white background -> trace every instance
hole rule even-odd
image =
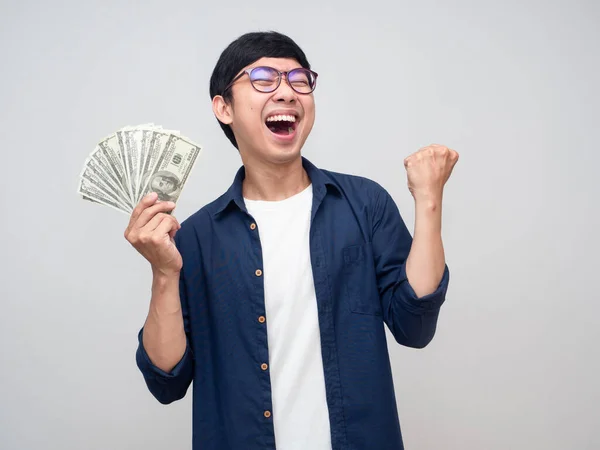
[[[2,1],[0,8],[1,271],[0,294],[0,447],[4,450],[191,449],[191,397],[166,407],[152,399],[135,364],[136,337],[147,312],[151,280],[149,266],[122,237],[128,216],[81,200],[76,194],[78,174],[97,141],[121,127],[150,121],[180,131],[205,147],[178,204],[176,217],[183,219],[224,192],[242,162],[212,116],[208,91],[209,76],[223,47],[247,31],[275,29],[291,36],[304,49],[318,77],[316,125],[303,154],[321,168],[369,176],[390,190],[411,230],[414,216],[403,165],[403,158],[430,142],[443,143],[462,154],[445,193],[443,234],[452,281],[434,340],[425,350],[411,350],[389,341],[402,428],[407,450],[600,449],[599,347],[600,333],[598,166],[600,42],[600,7],[598,1],[386,1],[353,2],[153,1]]]

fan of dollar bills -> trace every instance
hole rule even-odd
[[[136,126],[127,126],[102,140],[87,158],[80,176],[78,191],[84,199],[114,208],[129,215],[142,197],[151,192],[156,192],[160,200],[177,202],[181,192],[199,154],[202,150],[201,146],[180,135],[179,131],[167,130],[153,124],[144,124]]]

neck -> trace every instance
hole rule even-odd
[[[251,158],[243,161],[245,169],[245,177],[242,190],[244,198],[251,200],[278,201],[288,198],[306,189],[310,185],[310,180],[302,165],[302,161],[300,155],[291,161],[283,163],[275,163],[264,161],[258,161]]]

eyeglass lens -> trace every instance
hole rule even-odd
[[[279,73],[275,69],[267,67],[255,67],[250,73],[250,79],[254,87],[261,92],[270,92],[276,89],[279,83]],[[287,78],[291,86],[296,92],[303,93],[309,93],[314,90],[315,82],[315,77],[309,70],[302,68],[294,69],[287,74]]]

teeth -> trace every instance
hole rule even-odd
[[[269,122],[281,121],[294,122],[296,121],[296,117],[292,115],[274,115],[276,116],[272,116],[268,117],[266,121]]]

